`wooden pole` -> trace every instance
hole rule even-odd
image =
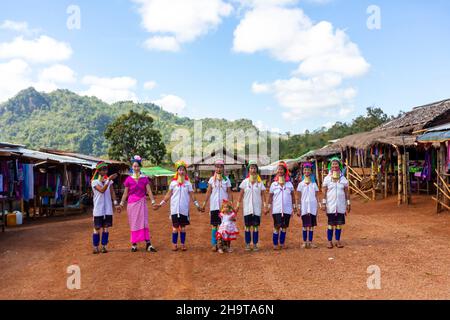
[[[396,149],[398,156],[398,185],[397,189],[398,203],[399,207],[402,203],[402,170],[403,167],[402,162],[402,156],[400,152],[399,148],[396,147]]]

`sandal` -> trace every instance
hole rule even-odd
[[[327,246],[328,249],[333,249],[334,247],[333,243],[331,242],[329,242],[329,244]]]

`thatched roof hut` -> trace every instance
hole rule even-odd
[[[373,131],[379,131],[395,129],[409,131],[413,132],[422,130],[443,124],[448,122],[450,118],[450,99],[430,104],[413,108],[412,111],[406,113],[402,116],[378,127]]]
[[[358,149],[366,149],[377,144],[384,144],[409,147],[415,145],[416,139],[414,132],[424,131],[428,128],[449,122],[450,118],[450,99],[423,106],[416,107],[411,111],[406,113],[400,117],[382,125],[369,132],[360,133],[348,136],[341,139],[331,146],[344,149],[348,147]]]

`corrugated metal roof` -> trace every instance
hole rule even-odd
[[[421,143],[439,143],[443,142],[450,141],[450,130],[445,130],[443,131],[431,131],[417,138],[417,141]]]
[[[24,157],[37,160],[48,161],[52,161],[60,163],[64,163],[82,165],[87,166],[91,168],[95,168],[96,162],[92,161],[84,160],[72,157],[52,154],[34,150],[28,149],[21,147],[4,147],[0,148],[0,152],[8,152],[12,153],[19,154]]]

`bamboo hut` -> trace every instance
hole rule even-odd
[[[450,121],[449,123],[429,129],[416,139],[418,143],[427,145],[434,144],[438,144],[439,146],[437,159],[436,174],[437,177],[434,185],[436,189],[436,196],[432,198],[436,203],[436,212],[439,213],[444,210],[450,210],[450,155],[449,151],[450,135]]]
[[[346,174],[349,180],[351,192],[355,193],[368,200],[375,200],[379,194],[385,199],[388,195],[397,195],[399,205],[403,203],[410,203],[412,190],[418,193],[422,192],[431,193],[432,180],[437,177],[433,173],[437,151],[436,144],[418,145],[416,141],[416,134],[438,125],[448,122],[450,118],[450,99],[414,108],[400,117],[382,125],[369,132],[361,133],[345,137],[341,139],[331,146],[341,148],[341,155],[347,166]]]

